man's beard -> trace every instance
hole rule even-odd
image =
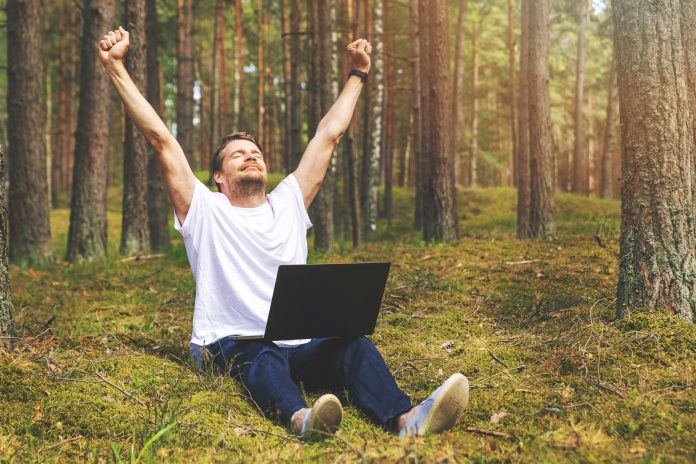
[[[243,175],[234,180],[230,184],[235,195],[244,196],[253,196],[265,194],[266,181],[263,175],[260,171],[257,171],[259,175],[250,176],[248,175]]]

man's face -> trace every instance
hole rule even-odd
[[[214,180],[221,184],[221,192],[225,193],[236,192],[254,192],[260,189],[264,191],[267,179],[266,166],[261,152],[253,142],[246,140],[240,139],[229,142],[224,148],[221,153],[222,163],[222,169],[214,172]]]

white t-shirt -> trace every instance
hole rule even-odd
[[[193,317],[191,347],[194,351],[225,336],[262,334],[265,330],[278,268],[282,264],[305,264],[307,256],[306,232],[312,225],[305,209],[301,191],[295,175],[289,174],[267,197],[267,202],[259,207],[243,208],[233,206],[224,194],[210,191],[204,184],[196,180],[192,201],[182,226],[175,214],[175,229],[182,234],[188,258],[196,284],[195,308]],[[310,340],[289,340],[276,343],[282,346],[295,346]]]

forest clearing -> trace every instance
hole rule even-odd
[[[0,462],[183,462],[696,463],[696,29],[696,0],[0,0]]]
[[[165,255],[141,260],[122,260],[113,247],[106,262],[68,266],[60,262],[52,270],[11,270],[18,329],[24,338],[16,354],[2,356],[0,375],[1,409],[0,460],[19,461],[114,461],[114,445],[125,462],[133,445],[137,456],[149,440],[164,431],[143,453],[141,462],[308,461],[331,462],[468,462],[692,462],[696,454],[696,396],[693,389],[696,354],[696,327],[659,313],[637,314],[617,321],[614,310],[618,244],[618,202],[561,194],[558,198],[560,239],[556,242],[522,242],[514,239],[514,189],[466,189],[458,195],[463,236],[456,244],[425,245],[411,229],[408,208],[413,192],[397,189],[394,225],[381,227],[379,237],[357,251],[344,242],[331,254],[310,254],[311,262],[391,261],[393,265],[374,339],[398,382],[414,400],[422,400],[446,374],[459,370],[471,379],[471,399],[461,422],[448,433],[404,441],[367,422],[349,406],[338,438],[305,445],[260,415],[239,382],[212,373],[198,374],[187,357],[194,287],[180,239]],[[55,247],[60,247],[66,232],[68,210],[53,210]],[[117,192],[112,192],[110,234],[119,231]]]

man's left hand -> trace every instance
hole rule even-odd
[[[367,73],[370,69],[371,65],[370,55],[372,50],[371,44],[365,39],[359,39],[347,45],[347,51],[351,54],[353,68]]]

